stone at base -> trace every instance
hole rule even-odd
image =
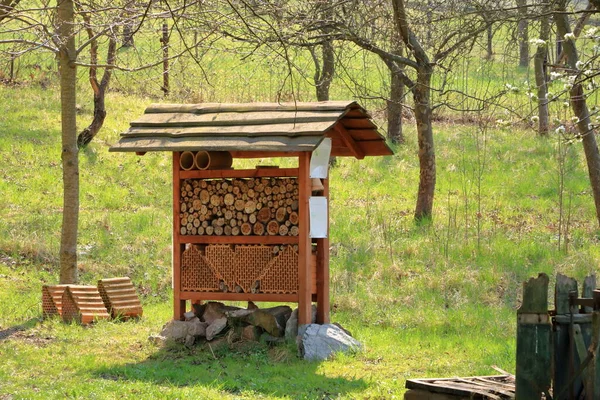
[[[178,341],[184,341],[188,333],[188,329],[189,323],[185,321],[172,320],[167,323],[163,328],[159,335],[168,338]]]
[[[209,324],[206,328],[206,338],[209,342],[211,340],[225,329],[227,325],[227,319],[228,318],[225,317],[214,320],[210,325]]]
[[[258,341],[260,338],[261,333],[262,335],[262,330],[261,328],[250,325],[243,327],[241,333],[241,338],[245,340],[252,341]]]
[[[355,351],[362,348],[362,344],[350,336],[336,325],[330,324],[319,325],[319,324],[302,325],[299,329],[299,339],[298,346],[300,355],[306,360],[325,360],[332,356],[334,353]]]
[[[191,348],[194,345],[195,341],[195,336],[191,335],[187,335],[184,343],[187,348]]]
[[[148,340],[152,343],[156,345],[161,345],[165,343],[167,339],[166,337],[156,334],[155,334],[148,336]]]
[[[291,342],[295,341],[298,334],[298,309],[296,308],[292,313],[290,317],[286,323],[285,332],[285,339]],[[311,323],[315,323],[316,319],[317,309],[315,305],[312,305]]]

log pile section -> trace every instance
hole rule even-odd
[[[299,236],[298,221],[298,183],[296,178],[251,178],[247,179],[186,179],[181,182],[180,210],[179,219],[181,235],[247,236]]]
[[[298,182],[296,178],[252,178],[248,179],[186,179],[182,181],[179,211],[180,235],[251,236],[261,236],[266,235],[277,236],[298,236]]]

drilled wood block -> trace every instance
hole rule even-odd
[[[125,319],[132,318],[138,318],[142,316],[143,312],[140,300],[134,287],[129,277],[124,277],[120,278],[114,278],[102,279],[98,281],[98,290],[106,308],[113,318],[121,318]]]
[[[62,297],[64,292],[67,285],[44,285],[42,288],[42,310],[44,318],[50,317],[54,315],[61,315],[62,307]]]
[[[93,286],[73,285],[68,285],[65,289],[62,299],[62,313],[63,321],[68,322],[75,321],[81,324],[89,324],[100,319],[109,319],[110,317],[105,306],[97,287]]]

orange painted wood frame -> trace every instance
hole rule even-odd
[[[329,288],[329,203],[329,179],[322,179],[324,188],[323,195],[327,200],[328,217],[327,224],[327,238],[321,238],[317,239],[317,295],[317,323],[322,324],[326,324],[330,322],[330,311]]]
[[[298,324],[307,324],[311,322],[313,301],[317,301],[317,323],[328,323],[330,318],[329,285],[329,238],[310,240],[310,222],[309,199],[311,195],[310,162],[311,152],[296,153],[299,160],[298,168],[281,169],[245,170],[181,171],[179,162],[180,152],[173,152],[173,263],[174,319],[181,320],[186,310],[186,301],[196,303],[207,300],[226,301],[298,302]],[[194,236],[180,235],[179,228],[180,198],[181,179],[195,178],[206,179],[240,177],[255,177],[257,176],[297,176],[299,189],[299,235],[295,237],[232,237]],[[299,289],[297,294],[266,294],[181,291],[181,257],[187,243],[208,244],[298,244],[298,281]],[[316,293],[313,293],[311,258],[313,240],[317,244]],[[323,195],[329,199],[329,179],[323,179]]]
[[[181,254],[183,251],[183,245],[180,240],[177,221],[179,220],[180,206],[179,195],[180,197],[180,178],[179,174],[180,170],[180,152],[173,152],[173,233],[172,237],[173,253],[173,259],[172,263],[173,271],[174,314],[174,318],[179,320],[183,319],[183,315],[186,311],[186,301],[180,298],[181,278]]]
[[[310,159],[311,153],[305,152],[300,154],[299,159],[299,172],[298,176],[299,194],[299,255],[298,280],[299,284],[298,299],[298,325],[309,324],[311,321],[312,308],[310,258],[312,247],[309,233],[310,229],[309,224],[310,219],[309,210],[309,200],[311,193],[311,184],[309,175],[310,169]]]

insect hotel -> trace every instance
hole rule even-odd
[[[328,217],[329,183],[327,172],[329,157],[351,156],[361,160],[366,156],[381,156],[393,154],[366,111],[355,102],[328,101],[315,103],[185,104],[152,104],[109,151],[132,152],[142,155],[150,151],[168,151],[173,153],[173,259],[174,319],[181,319],[186,309],[186,301],[194,303],[210,300],[233,301],[298,302],[298,324],[310,323],[312,303],[317,302],[317,323],[329,323],[329,260]],[[259,166],[252,169],[232,169],[234,159],[261,159],[274,157],[292,157],[297,159],[297,167]]]

